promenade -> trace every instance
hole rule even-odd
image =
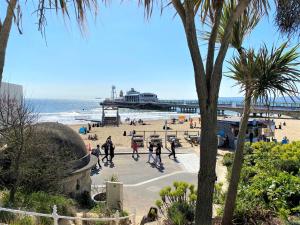
[[[163,149],[162,160],[163,163],[161,167],[156,167],[155,165],[147,163],[148,158],[148,154],[141,154],[139,159],[133,159],[130,154],[124,154],[126,152],[131,153],[131,148],[127,151],[123,149],[123,154],[117,155],[114,157],[114,166],[102,163],[102,170],[100,170],[98,174],[95,174],[91,177],[94,191],[102,188],[106,180],[110,179],[110,176],[117,175],[118,179],[124,184],[124,208],[130,212],[136,210],[138,220],[141,220],[143,216],[147,213],[150,207],[155,205],[155,200],[160,199],[159,192],[163,187],[172,185],[174,181],[185,181],[197,185],[197,175],[199,168],[199,153],[192,149],[178,149],[177,160],[169,159],[167,152],[167,150]],[[221,164],[223,151],[218,155],[217,170],[218,182],[226,183],[226,168]]]

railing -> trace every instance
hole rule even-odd
[[[159,103],[171,104],[190,105],[198,105],[198,101],[196,100],[159,100]],[[296,108],[300,108],[300,103],[296,102],[297,103],[290,102],[292,103],[282,102],[275,102],[271,104],[270,107],[283,107]],[[243,107],[244,105],[245,104],[241,101],[220,101],[219,100],[218,105],[226,105],[230,106],[235,105],[238,107],[240,106]],[[257,106],[266,107],[266,105],[262,103],[257,103],[253,106]]]
[[[52,214],[48,214],[33,212],[24,211],[15,209],[4,208],[0,207],[0,213],[1,211],[10,212],[16,214],[20,214],[30,216],[34,216],[43,217],[52,218],[54,222],[53,224],[56,225],[58,225],[58,221],[61,219],[68,220],[73,220],[73,221],[77,220],[86,221],[103,222],[107,222],[114,221],[116,225],[118,225],[122,219],[123,220],[124,220],[132,218],[132,224],[135,225],[136,223],[136,214],[134,213],[128,216],[120,217],[119,212],[120,211],[116,211],[114,217],[110,218],[89,218],[77,217],[63,216],[58,214],[56,205],[54,205],[53,208]],[[1,220],[0,222],[1,224]]]

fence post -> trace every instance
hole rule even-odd
[[[55,205],[54,204],[53,209],[52,216],[54,220],[54,225],[58,225],[58,222],[59,216],[57,212],[57,206]]]
[[[120,215],[118,209],[115,214],[115,219],[116,225],[119,225],[120,219],[119,220]]]

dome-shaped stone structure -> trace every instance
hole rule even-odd
[[[48,144],[44,151],[48,151],[47,154],[51,154],[55,157],[58,157],[56,162],[58,168],[65,168],[65,170],[60,172],[65,174],[64,178],[62,181],[63,192],[70,195],[75,197],[75,196],[84,192],[90,192],[91,188],[90,170],[93,165],[97,162],[94,156],[91,156],[84,143],[80,136],[74,130],[67,126],[59,123],[51,122],[47,122],[43,123],[39,123],[34,126],[35,130],[37,134],[35,142],[44,142]],[[59,166],[64,165],[65,167]]]
[[[53,146],[53,151],[68,151],[67,153],[70,155],[72,160],[80,159],[85,156],[89,153],[86,148],[85,144],[81,138],[74,130],[67,126],[59,123],[51,122],[46,122],[44,123],[39,123],[35,125],[35,128],[39,135],[39,138],[41,138],[45,141],[49,141]]]

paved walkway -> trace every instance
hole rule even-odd
[[[159,199],[159,191],[166,186],[172,185],[174,181],[185,181],[196,185],[197,181],[197,173],[199,169],[199,156],[192,150],[185,149],[184,152],[180,151],[180,154],[177,154],[177,160],[170,159],[166,153],[162,155],[162,166],[158,167],[152,164],[147,163],[148,158],[148,154],[141,154],[139,158],[133,159],[130,154],[123,154],[115,156],[113,165],[107,164],[102,165],[103,169],[98,172],[100,173],[92,175],[92,183],[94,187],[94,192],[104,187],[105,180],[109,180],[112,175],[117,175],[118,179],[124,184],[124,208],[129,211],[133,211],[136,210],[138,219],[139,220],[147,213],[150,207],[154,205],[155,200]]]

